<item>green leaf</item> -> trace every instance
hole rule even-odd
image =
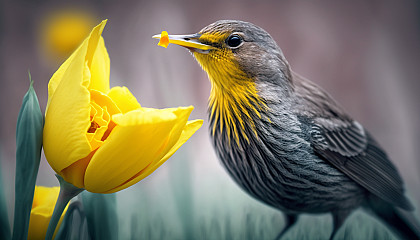
[[[40,160],[42,141],[44,118],[40,108],[37,96],[33,87],[33,81],[31,80],[29,89],[24,97],[17,121],[16,134],[16,164],[15,187],[15,209],[14,220],[13,239],[27,239],[30,215],[34,193],[36,179],[38,171]]]
[[[3,190],[3,181],[1,172],[0,170],[0,239],[8,240],[11,238],[10,227],[8,219],[7,207],[6,205],[5,196]]]
[[[116,209],[116,194],[99,194],[87,192],[82,193],[82,200],[84,212],[87,220],[88,229],[89,235],[91,239],[111,240],[118,239],[118,219]]]
[[[87,230],[83,226],[85,222],[86,218],[84,214],[82,205],[81,201],[78,200],[71,203],[68,208],[55,239],[66,240],[77,239],[81,239],[85,236],[87,236]],[[86,240],[89,237],[85,237]]]

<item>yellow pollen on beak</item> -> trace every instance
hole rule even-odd
[[[168,33],[166,31],[162,31],[161,35],[160,36],[160,40],[158,44],[158,46],[163,46],[161,47],[167,48],[169,44],[169,40]]]
[[[163,31],[161,32],[163,33],[152,36],[152,38],[159,39],[159,41],[158,45],[167,48],[169,44],[170,43],[185,47],[191,49],[206,51],[213,49],[214,49],[214,47],[206,44],[204,44],[198,41],[198,38],[196,34],[188,35],[168,35],[167,31]]]

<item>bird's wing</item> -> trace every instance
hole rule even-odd
[[[306,82],[301,82],[302,86],[297,86],[299,97],[302,101],[301,103],[305,109],[301,117],[301,123],[307,126],[309,134],[310,141],[316,154],[340,170],[345,174],[370,192],[392,204],[407,210],[412,210],[413,208],[411,204],[404,194],[403,182],[397,170],[379,145],[363,127],[357,122],[348,117],[329,95],[312,83]]]
[[[388,158],[386,154],[370,135],[364,129],[360,124],[355,121],[341,125],[337,125],[334,127],[327,125],[325,119],[316,119],[312,127],[311,136],[311,143],[316,153],[322,158],[329,162],[367,190],[390,203],[407,210],[412,210],[413,208],[409,201],[404,195],[403,182],[395,167]]]

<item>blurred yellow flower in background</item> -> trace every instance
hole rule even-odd
[[[48,226],[50,220],[60,191],[59,187],[50,187],[36,186],[35,189],[32,207],[30,218],[28,234],[28,239],[33,240],[44,240]],[[64,216],[68,208],[66,207],[61,217],[55,232],[56,234]]]
[[[48,99],[43,137],[44,153],[51,167],[68,182],[79,188],[96,193],[112,193],[131,186],[149,175],[162,164],[201,127],[203,120],[187,121],[193,107],[185,107],[162,109],[143,108],[126,87],[115,87],[110,90],[109,81],[110,62],[101,33],[107,21],[104,21],[93,29],[89,36],[80,46],[63,64],[52,77],[48,86]]]
[[[89,33],[91,29],[95,26],[96,18],[89,12],[76,9],[70,10],[69,8],[64,10],[55,10],[46,16],[42,23],[40,31],[41,45],[43,52],[54,59],[59,59],[61,60],[66,58],[79,46]]]

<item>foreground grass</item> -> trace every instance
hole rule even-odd
[[[130,231],[122,232],[121,239],[187,239],[232,240],[249,240],[274,239],[277,235],[284,225],[281,213],[277,214],[266,216],[258,212],[249,211],[239,220],[227,215],[223,216],[213,216],[202,218],[195,222],[186,231],[180,231],[173,224],[174,219],[165,218],[161,216],[157,216],[152,219],[142,219],[138,216],[131,219],[131,227]],[[350,217],[337,234],[335,240],[357,239],[374,240],[380,239],[385,240],[391,240],[396,239],[382,224],[372,217],[364,213],[357,211]],[[332,221],[330,215],[316,216],[303,215],[298,222],[288,233],[284,235],[283,240],[294,240],[298,239],[305,240],[321,240],[328,239],[332,229]]]

